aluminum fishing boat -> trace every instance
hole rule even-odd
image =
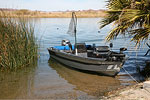
[[[120,52],[119,53],[117,52],[111,51],[108,46],[103,46],[87,45],[84,43],[78,43],[76,44],[77,48],[77,54],[75,54],[75,46],[69,45],[56,46],[48,48],[48,49],[50,56],[51,57],[55,59],[61,63],[70,67],[82,70],[91,71],[93,71],[101,74],[110,76],[114,76],[118,74],[121,68],[125,61],[125,54],[122,52],[127,49],[125,48],[120,48]]]
[[[69,25],[69,29],[67,33],[75,36],[75,45],[72,45],[69,40],[62,40],[61,46],[56,46],[48,48],[48,49],[50,56],[51,57],[55,59],[61,63],[70,67],[82,70],[92,71],[100,73],[104,75],[113,76],[117,75],[125,61],[125,54],[122,52],[127,49],[125,48],[120,48],[120,52],[114,52],[110,50],[108,46],[95,46],[94,44],[92,45],[87,45],[84,43],[77,43],[76,32],[77,32],[76,28],[77,24],[77,18],[74,12],[73,11],[71,21]],[[112,47],[112,45],[109,46]]]

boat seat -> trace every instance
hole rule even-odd
[[[112,53],[109,51],[107,52],[96,52],[92,53],[96,56],[94,57],[101,58],[106,58]]]
[[[87,52],[86,44],[84,43],[76,43],[78,53],[82,53]]]
[[[98,46],[94,48],[96,49],[95,50],[98,52],[106,52],[110,51],[108,46]]]
[[[95,50],[94,55],[99,58],[107,58],[110,54],[111,53],[108,46],[98,46],[94,48],[96,49]]]

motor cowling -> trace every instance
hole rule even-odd
[[[122,52],[127,50],[128,49],[124,47],[125,48],[120,48],[120,53],[124,53]]]

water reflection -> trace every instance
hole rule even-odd
[[[82,72],[72,69],[69,68],[64,66],[61,64],[57,62],[53,59],[51,58],[49,61],[49,63],[50,67],[54,69],[59,74],[61,78],[63,78],[68,81],[68,83],[75,85],[75,90],[79,90],[84,92],[88,94],[89,95],[97,96],[101,96],[105,94],[106,92],[117,89],[119,86],[120,88],[120,81],[116,78],[104,76],[96,75]]]
[[[32,90],[34,82],[33,80],[35,67],[30,67],[28,68],[24,68],[24,70],[21,69],[13,72],[1,72],[0,75],[0,99],[7,99],[20,98],[24,98],[29,97],[33,89]]]

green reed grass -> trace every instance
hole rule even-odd
[[[34,28],[32,24],[26,19],[22,18],[11,18],[1,17],[0,20],[0,68],[5,69],[14,69],[23,67],[28,66],[31,64],[35,64],[33,63],[37,62],[37,55],[38,57],[37,51],[38,47],[36,43],[36,39],[34,35]],[[4,14],[0,16],[6,16]]]

